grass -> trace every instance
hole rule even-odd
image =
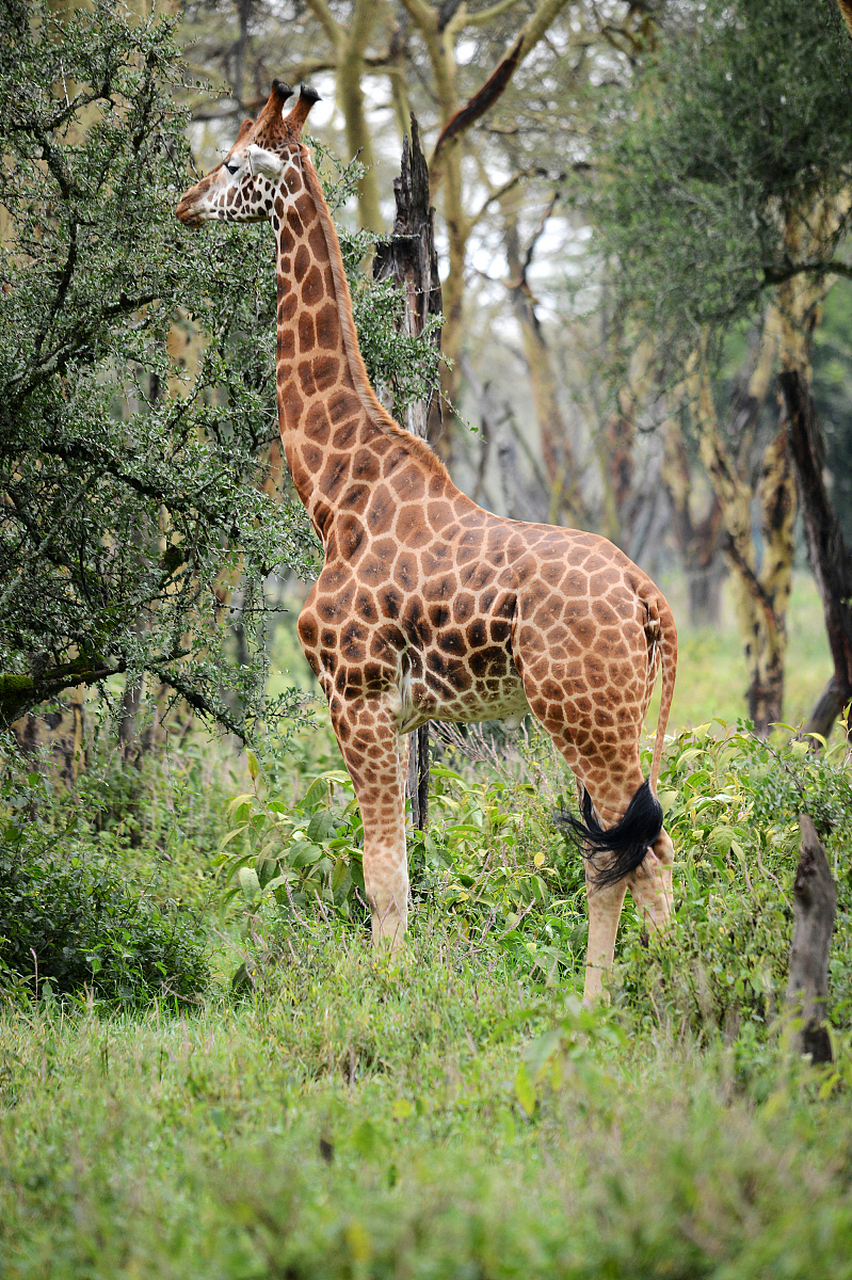
[[[466,948],[439,920],[422,919],[402,968],[364,954],[360,942],[310,934],[291,937],[290,962],[249,1002],[213,1001],[193,1014],[101,1019],[91,1013],[9,1013],[0,1024],[0,1224],[4,1277],[193,1277],[557,1277],[809,1275],[817,1252],[822,1273],[843,1278],[852,1268],[852,1123],[846,1090],[852,1081],[848,1052],[839,1067],[846,1083],[818,1096],[825,1078],[777,1055],[777,1087],[760,1106],[738,1084],[731,1056],[720,1048],[701,1055],[663,1035],[635,1040],[615,1015],[584,1013],[564,990],[525,988],[492,950]],[[518,1066],[547,1032],[556,1052],[546,1064],[530,1111],[519,1101]]]
[[[90,1001],[5,1002],[0,1009],[0,1280],[420,1280],[475,1280],[650,1277],[740,1280],[852,1275],[852,1035],[849,1005],[848,817],[842,817],[829,852],[842,889],[834,962],[836,1062],[816,1069],[790,1055],[785,1028],[773,1025],[774,966],[783,965],[796,837],[764,760],[739,742],[693,737],[674,745],[663,772],[681,865],[679,918],[667,951],[650,946],[635,915],[625,912],[612,1005],[592,1012],[580,1008],[583,909],[576,871],[543,819],[561,782],[539,754],[520,761],[520,789],[481,763],[438,789],[433,837],[457,878],[417,904],[408,947],[397,962],[372,953],[360,928],[302,911],[299,921],[268,906],[257,910],[255,986],[235,995],[228,980],[246,946],[236,920],[217,916],[210,864],[227,823],[228,797],[250,789],[242,762],[198,746],[172,755],[163,776],[140,774],[139,793],[111,802],[134,817],[101,818],[100,841],[155,892],[184,898],[208,913],[213,985],[199,1003],[165,997],[149,1012],[105,1014]],[[684,632],[673,729],[741,715],[745,673],[735,635]],[[790,719],[807,709],[828,673],[816,594],[798,579],[791,608]],[[326,728],[300,736],[270,774],[270,787],[291,803],[315,772],[340,766]],[[471,901],[499,846],[506,857],[493,906]],[[545,879],[550,898],[519,923],[534,872]],[[283,630],[277,637],[283,666],[299,660]],[[830,802],[844,813],[842,764]]]

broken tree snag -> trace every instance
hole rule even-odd
[[[404,332],[419,337],[431,318],[442,314],[442,295],[434,237],[434,212],[430,205],[429,175],[426,160],[421,147],[416,117],[411,113],[411,137],[404,137],[400,176],[394,180],[396,211],[391,240],[377,247],[372,273],[376,280],[392,279],[404,293],[406,304],[401,327]],[[407,406],[396,415],[405,427],[423,438],[441,429],[438,422],[429,433],[430,412],[440,413],[440,399],[431,390],[426,397]],[[433,349],[436,369],[440,351],[440,329],[436,327],[427,338]],[[381,398],[392,413],[396,411],[392,402],[395,389],[391,386]]]
[[[836,911],[837,893],[825,850],[818,837],[812,819],[804,813],[800,818],[801,851],[793,888],[794,900],[794,929],[791,949],[786,1001],[789,1012],[804,1022],[796,1038],[796,1047],[801,1054],[810,1054],[814,1064],[833,1061],[830,1040],[824,1022],[828,989],[828,967],[830,946]]]
[[[423,335],[430,319],[442,313],[442,297],[434,235],[433,210],[430,205],[428,166],[421,147],[417,120],[411,113],[411,138],[404,138],[400,175],[394,182],[396,211],[391,240],[377,247],[372,274],[376,280],[392,279],[403,292],[406,303],[400,326],[403,332],[431,343],[436,370],[440,351],[440,329],[436,326],[430,334]],[[412,822],[417,829],[425,829],[428,821],[429,750],[429,727],[426,723],[410,733],[405,792],[411,804]],[[431,391],[427,396],[395,409],[395,387],[379,388],[381,400],[408,430],[424,439],[440,435],[440,424],[429,433],[430,414],[440,417],[440,398]]]

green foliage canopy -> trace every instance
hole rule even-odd
[[[196,709],[245,736],[257,716],[274,713],[264,697],[265,578],[277,565],[309,577],[316,571],[318,547],[300,505],[264,491],[268,446],[276,439],[274,251],[269,227],[217,226],[195,235],[178,226],[173,210],[191,169],[180,97],[185,95],[174,19],[130,20],[106,0],[65,20],[16,0],[0,0],[4,17],[0,42],[1,233],[0,372],[7,392],[0,409],[0,719],[5,724],[69,684],[101,682],[117,672],[134,681],[146,672],[177,691]],[[352,288],[370,376],[394,387],[398,406],[438,385],[437,361],[431,343],[403,336],[394,318],[403,300],[390,284]],[[343,236],[344,258],[354,283],[367,247],[362,236]],[[334,208],[351,194],[357,170],[332,174],[327,197]],[[200,335],[198,366],[192,373],[181,355],[190,326]],[[229,635],[238,622],[246,642],[239,666],[230,657]],[[235,582],[237,612],[227,608]],[[288,697],[277,710],[294,710]]]
[[[613,91],[602,117],[596,158],[600,179],[586,201],[603,253],[617,264],[611,285],[622,307],[655,338],[676,367],[708,327],[720,334],[759,308],[766,290],[801,272],[852,274],[842,242],[849,226],[850,208],[822,238],[816,227],[823,201],[832,201],[848,189],[852,173],[852,138],[849,128],[851,65],[822,4],[791,7],[780,0],[711,0],[706,5],[671,8],[627,85]],[[819,242],[793,253],[787,232],[792,220],[800,220]]]
[[[70,684],[97,682],[118,671],[136,679],[145,671],[182,693],[192,705],[242,733],[261,705],[263,578],[279,562],[308,571],[316,550],[300,507],[276,501],[261,490],[263,447],[277,434],[274,385],[274,286],[268,229],[219,228],[214,236],[192,237],[176,223],[172,211],[189,173],[184,117],[173,96],[181,81],[173,20],[133,21],[107,2],[62,21],[41,7],[3,0],[0,73],[2,267],[0,271],[0,372],[5,392],[0,409],[0,709],[6,722]],[[242,668],[226,660],[227,620],[217,621],[213,587],[223,569],[238,577],[251,659]],[[206,341],[195,377],[170,352],[189,308]]]

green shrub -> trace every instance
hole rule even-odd
[[[649,938],[641,926],[623,931],[617,957],[616,1001],[651,1021],[665,1020],[674,1028],[686,1027],[698,1036],[720,1030],[743,1045],[758,1044],[777,1018],[786,987],[793,916],[792,887],[799,855],[799,814],[810,813],[827,848],[838,889],[838,912],[833,941],[830,978],[831,1014],[837,1026],[848,1025],[852,998],[852,950],[850,946],[852,817],[852,780],[842,745],[816,754],[808,742],[792,740],[777,746],[757,738],[747,722],[714,737],[708,724],[677,738],[665,759],[658,788],[675,848],[675,913],[671,930]]]
[[[126,761],[116,747],[113,724],[90,708],[85,764],[71,793],[57,787],[51,794],[46,819],[53,827],[62,827],[72,819],[97,845],[125,864],[132,879],[145,882],[147,894],[157,903],[177,899],[200,910],[206,906],[214,885],[213,861],[218,850],[228,801],[236,784],[236,757],[227,744],[212,740],[201,731],[191,733],[174,746],[172,737],[156,740],[135,758]]]
[[[363,919],[365,896],[362,866],[362,828],[350,778],[344,770],[328,770],[312,779],[303,795],[289,805],[283,799],[266,797],[255,754],[247,752],[252,789],[233,798],[228,807],[229,826],[217,858],[225,905],[235,899],[256,912],[265,898],[293,910],[326,903],[347,917]]]
[[[142,1006],[160,996],[181,1001],[192,999],[210,980],[198,923],[173,902],[156,903],[130,881],[112,859],[109,844],[99,846],[72,810],[64,828],[53,829],[49,785],[43,776],[33,772],[26,779],[7,773],[0,794],[0,969],[7,993],[28,990],[32,995],[76,996],[89,989],[98,1000],[117,1007]]]
[[[578,969],[585,948],[586,932],[582,863],[574,849],[567,850],[551,819],[552,804],[530,783],[485,769],[472,778],[444,765],[432,766],[429,827],[426,832],[410,831],[408,841],[412,894],[415,904],[429,903],[471,942],[487,937],[516,956],[523,969],[546,979]],[[279,926],[287,928],[295,916],[333,913],[361,930],[369,921],[362,868],[363,828],[350,777],[343,769],[327,769],[305,782],[305,790],[289,803],[281,798],[281,761],[269,760],[262,771],[255,755],[248,752],[251,789],[234,797],[229,806],[229,825],[217,860],[224,908],[238,908],[246,940],[265,955]]]
[[[792,921],[792,885],[799,852],[798,814],[808,811],[824,836],[839,884],[839,911],[831,963],[832,1019],[843,1027],[852,1007],[852,947],[848,938],[852,896],[848,851],[852,845],[852,781],[841,746],[815,753],[809,743],[793,740],[777,746],[757,738],[746,723],[733,728],[704,726],[677,738],[667,751],[658,787],[675,847],[675,919],[666,934],[650,938],[628,900],[618,944],[613,997],[626,1013],[656,1024],[663,1020],[700,1037],[722,1030],[756,1058],[779,1012],[787,977]],[[553,810],[564,806],[570,778],[534,734],[505,753],[484,751],[487,758],[466,759],[463,747],[441,747],[432,769],[429,830],[409,833],[409,855],[414,903],[427,903],[471,946],[487,945],[510,955],[519,972],[538,983],[570,982],[582,975],[588,924],[582,857],[553,823]],[[342,769],[326,768],[312,780],[305,769],[287,786],[282,760],[271,759],[262,772],[254,760],[251,787],[230,801],[229,824],[218,860],[226,901],[238,906],[251,954],[278,955],[296,912],[314,924],[330,913],[362,930],[367,921],[362,865],[363,832],[350,778]]]

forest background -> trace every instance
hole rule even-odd
[[[0,71],[3,404],[0,408],[0,713],[4,725],[0,866],[4,1237],[8,1275],[311,1275],[805,1274],[818,1244],[833,1275],[849,1264],[850,931],[852,796],[844,737],[830,728],[852,696],[849,171],[852,43],[835,7],[761,3],[374,2],[47,6],[4,0]],[[318,553],[275,448],[273,251],[267,228],[183,231],[172,211],[195,166],[210,167],[265,99],[274,75],[321,91],[310,127],[341,237],[370,375],[395,404],[430,403],[429,434],[460,486],[493,511],[598,530],[647,567],[673,598],[683,638],[680,685],[660,789],[678,851],[678,919],[661,945],[627,912],[609,1010],[583,1011],[574,999],[585,943],[582,866],[551,820],[569,788],[534,729],[435,738],[431,825],[411,838],[417,919],[408,960],[376,964],[365,951],[358,809],[294,641],[293,621]],[[821,1070],[795,1057],[783,1011],[800,812],[817,820],[839,892],[828,1011],[834,1062]],[[442,354],[398,335],[399,297],[369,275],[374,243],[393,223],[392,185],[413,110],[428,157],[443,293]]]

